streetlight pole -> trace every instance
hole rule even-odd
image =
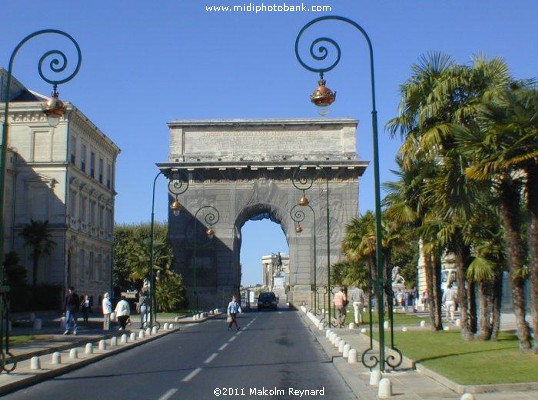
[[[311,97],[312,102],[322,108],[329,106],[335,99],[335,93],[325,87],[324,73],[333,69],[340,62],[341,51],[337,42],[331,38],[323,37],[314,40],[310,47],[310,56],[317,61],[327,60],[328,50],[323,44],[329,44],[336,50],[337,56],[334,62],[325,68],[314,68],[304,63],[299,54],[299,41],[304,31],[316,23],[324,21],[341,21],[357,29],[363,36],[367,43],[369,52],[372,116],[373,151],[375,210],[376,242],[376,264],[378,276],[376,288],[377,292],[379,339],[379,359],[374,356],[370,357],[374,364],[366,365],[363,354],[363,362],[367,367],[375,367],[379,362],[381,371],[385,370],[385,361],[391,366],[391,357],[385,360],[384,315],[384,300],[383,296],[384,286],[381,212],[380,197],[379,155],[378,142],[378,129],[375,90],[374,67],[373,49],[370,38],[366,32],[359,24],[352,20],[341,16],[323,16],[308,22],[298,33],[295,43],[295,52],[297,60],[306,69],[320,74],[319,86]]]
[[[328,325],[331,326],[331,302],[330,261],[330,218],[329,195],[329,177],[325,169],[318,165],[313,166],[323,172],[326,185],[326,234],[327,256],[327,293],[328,299],[327,303],[328,317]],[[298,189],[303,191],[303,195],[299,201],[299,206],[309,206],[309,201],[306,196],[306,190],[310,189],[313,185],[315,177],[308,176],[306,166],[300,165],[295,168],[292,177],[292,184]]]
[[[2,141],[0,155],[0,296],[0,340],[2,348],[2,353],[4,353],[4,339],[3,334],[5,328],[5,352],[2,356],[2,369],[8,371],[14,370],[16,362],[6,360],[5,354],[11,356],[9,352],[9,331],[7,317],[7,294],[10,288],[5,284],[4,257],[4,237],[5,233],[4,214],[5,184],[7,149],[7,145],[9,134],[9,113],[12,73],[14,60],[21,47],[27,42],[35,37],[47,34],[59,35],[65,37],[75,46],[77,54],[77,62],[72,73],[62,79],[49,79],[43,73],[43,64],[50,60],[48,67],[52,73],[63,73],[67,67],[67,58],[64,52],[57,50],[51,50],[44,53],[38,61],[38,72],[41,78],[46,82],[53,85],[52,97],[43,105],[43,111],[47,116],[49,124],[53,127],[57,126],[66,109],[57,92],[58,85],[69,81],[79,72],[82,59],[80,47],[73,37],[63,31],[54,29],[46,29],[34,32],[22,39],[12,52],[9,62],[6,82],[0,98],[4,100],[4,118],[2,130]],[[6,312],[6,319],[4,328],[4,316]],[[11,363],[10,368],[6,365]]]
[[[203,219],[209,227],[205,227],[205,234],[208,239],[213,239],[215,232],[212,227],[219,221],[219,213],[217,209],[212,206],[208,205],[200,207],[195,213],[193,224],[193,230],[192,234],[193,238],[193,278],[196,312],[200,311],[199,310],[199,301],[197,283],[197,236],[198,229],[197,228],[198,217],[199,213],[203,212]]]
[[[314,313],[317,314],[318,307],[317,300],[317,242],[316,238],[317,234],[316,227],[316,215],[313,208],[308,204],[305,205],[311,210],[313,217],[313,244],[314,262],[313,269],[314,267],[313,280],[313,287],[310,289],[314,291],[313,299]],[[296,233],[299,234],[303,231],[303,229],[300,223],[304,221],[305,217],[306,217],[304,211],[299,208],[304,207],[297,203],[290,211],[290,215],[292,219],[296,224],[295,229]]]
[[[188,179],[182,180],[178,170],[167,169],[165,170],[160,170],[158,174],[154,178],[152,190],[152,202],[150,226],[150,253],[149,276],[149,296],[150,300],[149,323],[149,327],[152,328],[156,322],[156,314],[157,310],[156,303],[156,293],[154,267],[155,258],[154,237],[154,221],[155,195],[156,183],[159,176],[164,174],[169,179],[168,190],[170,194],[174,195],[175,199],[170,205],[170,208],[176,216],[180,213],[181,205],[178,200],[178,196],[183,193],[188,189]],[[147,315],[149,310],[146,310],[146,323],[148,320]]]

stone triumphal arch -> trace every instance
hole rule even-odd
[[[358,212],[358,180],[368,163],[358,159],[356,148],[356,130],[358,122],[352,119],[272,119],[268,120],[235,120],[173,121],[168,124],[170,133],[170,150],[168,162],[157,165],[161,170],[181,172],[188,181],[188,189],[177,198],[183,207],[179,215],[169,214],[169,233],[176,262],[175,269],[182,274],[187,287],[190,305],[198,303],[200,308],[219,307],[228,301],[230,295],[239,291],[241,273],[240,268],[241,228],[246,221],[265,215],[280,224],[289,244],[290,267],[288,300],[293,304],[310,303],[315,263],[318,287],[327,285],[327,222],[329,227],[331,265],[339,260],[341,240],[345,232],[345,226]],[[301,224],[303,231],[298,235],[290,212],[303,194],[293,183],[297,181],[297,171],[310,179],[311,186],[304,193],[309,197],[311,209],[305,211],[305,219]],[[211,239],[207,236],[209,226],[215,234]],[[271,243],[267,243],[267,252],[272,250]],[[207,217],[216,210],[219,215]],[[316,255],[312,246],[316,240]]]

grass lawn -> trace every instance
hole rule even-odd
[[[538,381],[538,356],[531,353],[522,353],[519,349],[519,344],[516,335],[502,332],[497,342],[485,342],[477,341],[465,342],[461,339],[460,332],[456,330],[435,332],[427,330],[409,330],[405,332],[395,329],[395,346],[407,357],[421,363],[428,368],[459,384],[482,384],[534,382]]]
[[[30,342],[31,342],[37,339],[35,336],[31,335],[23,335],[19,336],[10,336],[9,339],[9,344],[11,345],[15,345],[24,344]]]

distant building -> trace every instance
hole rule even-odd
[[[27,267],[27,280],[32,281],[32,261],[29,248],[25,246],[20,232],[31,221],[49,221],[51,238],[56,242],[52,255],[41,257],[37,273],[37,284],[57,284],[64,287],[75,286],[78,293],[93,296],[95,303],[99,295],[111,289],[112,254],[115,198],[115,172],[116,162],[120,149],[79,110],[74,105],[67,103],[67,111],[57,127],[50,127],[42,110],[42,104],[46,97],[27,89],[13,77],[11,90],[6,182],[5,181],[4,242],[5,252],[15,251],[21,259],[20,263]],[[3,89],[7,73],[4,69],[0,69],[0,84]],[[2,113],[4,99],[0,97]]]
[[[273,291],[283,301],[286,297],[286,289],[289,284],[290,267],[289,266],[289,255],[282,253],[272,253],[274,254],[262,256],[263,284],[269,291]]]

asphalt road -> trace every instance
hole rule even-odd
[[[5,396],[5,400],[51,399],[82,400],[88,399],[187,400],[227,399],[337,399],[342,400],[355,399],[353,393],[345,383],[301,319],[298,312],[285,310],[274,312],[253,312],[242,314],[238,320],[242,330],[228,331],[225,320],[219,318],[200,324],[193,324],[180,331],[93,364],[78,370]]]

